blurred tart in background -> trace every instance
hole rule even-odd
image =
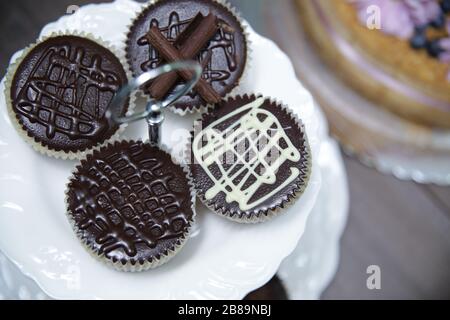
[[[302,21],[307,32],[325,62],[354,89],[371,101],[410,121],[433,128],[450,128],[450,0],[297,0]]]

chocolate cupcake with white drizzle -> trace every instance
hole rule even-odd
[[[292,203],[302,194],[308,183],[311,172],[311,153],[304,127],[299,119],[290,112],[288,108],[268,98],[246,95],[233,97],[214,106],[214,110],[206,114],[195,124],[191,139],[190,166],[198,196],[211,210],[222,216],[238,222],[252,223],[265,221],[281,213],[283,208]]]

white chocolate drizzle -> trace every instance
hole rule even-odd
[[[285,161],[299,162],[301,158],[300,152],[294,146],[276,117],[268,111],[260,108],[266,99],[261,97],[254,101],[241,107],[212,123],[195,137],[193,144],[193,153],[196,161],[208,175],[215,184],[205,192],[205,200],[211,200],[221,192],[225,193],[227,203],[237,202],[241,211],[249,210],[262,203],[280,191],[300,175],[299,168],[290,167],[290,176],[285,181],[272,191],[257,199],[250,202],[259,188],[265,184],[273,184],[277,182],[277,172]],[[248,110],[248,112],[222,131],[215,129],[222,123]],[[209,168],[212,164],[219,168],[222,177],[217,179]],[[233,162],[228,161],[230,152],[232,156]],[[241,151],[238,146],[247,146]],[[222,163],[229,164],[226,169]]]

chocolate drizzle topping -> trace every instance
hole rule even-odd
[[[78,234],[96,254],[103,255],[114,263],[120,261],[122,265],[130,263],[133,265],[156,261],[183,243],[193,219],[191,192],[186,174],[180,166],[173,163],[170,155],[157,148],[141,142],[117,142],[89,155],[77,168],[69,184],[67,201],[69,216],[73,220]]]
[[[126,74],[118,58],[108,50],[95,42],[88,39],[76,36],[59,36],[48,39],[37,45],[24,57],[16,71],[11,86],[11,94],[12,106],[18,120],[27,134],[48,148],[57,151],[75,152],[87,149],[110,138],[119,127],[104,116],[105,112],[118,89],[127,82]],[[126,113],[128,106],[127,102],[119,111],[122,115]]]

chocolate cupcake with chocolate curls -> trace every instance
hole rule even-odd
[[[183,115],[188,112],[199,111],[207,106],[218,102],[238,86],[241,78],[248,64],[248,45],[245,29],[240,19],[232,8],[226,2],[214,0],[161,0],[151,4],[143,10],[133,22],[129,31],[126,45],[127,59],[132,72],[135,77],[145,72],[156,68],[165,63],[182,60],[198,60],[203,67],[202,78],[190,94],[183,97],[170,108],[177,113]],[[188,71],[182,71],[161,76],[145,87],[144,91],[154,99],[161,100],[172,92],[177,85],[181,84],[192,76]]]

